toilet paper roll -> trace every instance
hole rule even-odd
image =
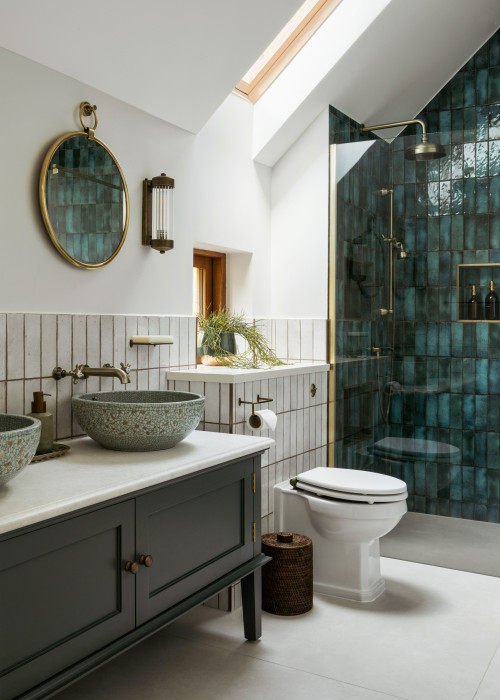
[[[247,421],[247,424],[250,429],[256,431],[266,429],[275,430],[277,422],[277,415],[273,411],[267,409],[260,411],[254,411]]]

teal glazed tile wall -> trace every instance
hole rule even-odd
[[[373,441],[366,441],[364,453],[360,446],[346,445],[337,428],[335,457],[338,465],[372,469],[404,478],[410,491],[409,509],[419,512],[500,523],[500,324],[457,322],[456,280],[458,264],[500,263],[500,32],[496,33],[463,67],[419,115],[427,123],[430,136],[445,145],[446,158],[421,164],[404,159],[404,149],[419,138],[420,128],[409,127],[390,145],[388,180],[394,191],[394,232],[410,252],[409,260],[396,262],[396,328],[394,362],[391,372],[386,358],[383,378],[397,383],[384,436],[430,440],[451,446],[448,456],[439,458],[437,452],[420,454],[417,459],[378,459],[373,450]],[[330,115],[331,143],[355,142],[358,125],[333,108]],[[367,375],[361,365],[353,365],[346,380],[344,367],[337,374],[337,396],[341,397],[344,387],[365,383]],[[476,273],[483,303],[490,277],[500,284],[499,268],[467,269],[466,281],[471,284]],[[338,317],[337,328],[346,321]]]
[[[119,245],[123,235],[124,219],[124,196],[121,175],[109,153],[94,141],[83,135],[68,139],[56,150],[50,165],[54,164],[60,168],[54,173],[50,166],[47,180],[47,201],[49,216],[54,231],[63,248],[73,257],[84,263],[97,264],[109,259]]]

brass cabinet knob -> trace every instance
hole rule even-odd
[[[125,570],[133,574],[137,574],[139,570],[139,565],[138,563],[134,561],[135,562],[128,561],[125,566]]]
[[[144,566],[149,567],[153,564],[153,559],[151,555],[141,555],[139,559],[139,563]]]

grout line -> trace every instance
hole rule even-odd
[[[500,642],[499,642],[488,664],[474,694],[472,700],[476,698],[478,693],[489,670],[497,653],[500,653]]]
[[[333,677],[299,668],[288,664],[284,664],[266,659],[246,653],[244,653],[245,643],[236,649],[229,649],[216,643],[212,643],[205,640],[200,640],[188,635],[170,631],[166,628],[166,634],[171,637],[174,637],[185,640],[202,647],[214,648],[227,654],[233,654],[274,666],[285,669],[290,669],[311,676],[320,678],[352,688],[358,688],[373,693],[377,693],[389,700],[409,700],[409,697],[389,694],[379,690],[341,680]],[[213,614],[236,614],[239,609],[230,613],[206,606],[205,609],[217,611]],[[258,642],[250,642],[250,644],[254,644]]]

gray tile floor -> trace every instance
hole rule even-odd
[[[381,562],[388,589],[378,601],[365,605],[316,595],[313,609],[307,614],[295,617],[280,617],[263,613],[263,636],[259,642],[245,642],[242,633],[241,611],[226,613],[206,607],[200,607],[59,694],[57,700],[110,699],[131,700],[137,696],[150,700],[276,700],[388,700],[395,698],[410,700],[500,700],[500,578],[385,558]]]

